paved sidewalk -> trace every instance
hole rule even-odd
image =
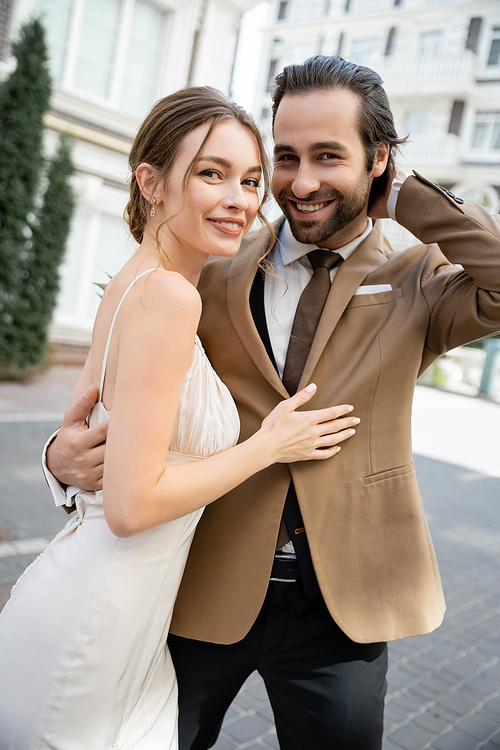
[[[384,750],[500,750],[500,405],[418,386],[415,399],[413,436],[415,459],[421,490],[439,561],[448,607],[444,623],[435,633],[394,643],[390,647],[390,665]],[[79,367],[64,367],[51,369],[42,379],[30,385],[0,384],[0,589],[6,594],[19,572],[36,557],[37,551],[64,522],[52,505],[38,467],[40,447],[44,437],[56,426],[78,377]],[[252,750],[279,747],[265,690],[260,678],[256,673],[248,679],[229,710],[214,750]]]

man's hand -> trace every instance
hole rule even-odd
[[[102,489],[102,484],[105,444],[108,428],[108,422],[104,422],[89,428],[86,420],[97,399],[97,388],[91,385],[77,403],[69,408],[65,415],[58,435],[47,451],[47,465],[50,471],[58,481],[67,485],[73,485],[82,489],[95,491]]]

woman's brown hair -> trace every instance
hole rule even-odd
[[[263,141],[257,126],[251,116],[237,104],[228,100],[220,91],[211,87],[191,87],[180,90],[158,101],[153,107],[138,130],[129,155],[129,165],[131,172],[130,198],[125,210],[125,217],[132,235],[139,244],[143,241],[144,233],[151,206],[141,192],[134,174],[141,163],[147,163],[154,167],[157,172],[156,186],[167,177],[185,137],[201,125],[210,124],[207,133],[184,175],[182,186],[184,192],[195,164],[214,129],[222,121],[232,119],[250,130],[256,141],[262,166],[263,195],[259,207],[258,216],[261,221],[268,224],[262,213],[262,208],[268,197],[270,188],[270,168]]]

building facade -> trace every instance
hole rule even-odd
[[[9,71],[9,41],[14,39],[21,23],[32,14],[41,14],[45,21],[52,73],[55,85],[51,109],[46,118],[46,147],[48,154],[54,150],[59,132],[69,132],[74,136],[73,159],[77,170],[74,183],[78,199],[66,260],[63,265],[61,291],[51,331],[51,340],[57,344],[87,347],[99,297],[95,283],[104,282],[120,268],[134,250],[135,244],[129,237],[122,217],[128,194],[127,154],[138,125],[156,100],[185,85],[211,85],[229,94],[241,14],[254,4],[254,0],[0,0],[0,76]]]
[[[405,170],[414,169],[463,196],[473,198],[495,212],[500,210],[500,3],[495,0],[314,0],[270,0],[268,23],[264,32],[263,55],[253,110],[269,131],[271,112],[271,92],[273,78],[286,64],[301,62],[315,54],[340,54],[348,60],[371,67],[380,74],[389,97],[399,135],[410,135],[398,161]],[[386,227],[395,247],[403,247],[411,242],[411,236],[392,222]]]

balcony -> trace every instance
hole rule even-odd
[[[292,24],[298,24],[321,20],[321,19],[325,18],[325,11],[327,10],[328,6],[325,0],[310,0],[310,2],[293,2],[291,5],[289,18],[288,16],[285,22]]]
[[[460,157],[460,142],[456,135],[450,134],[442,134],[429,136],[421,135],[412,138],[410,134],[410,140],[401,146],[401,154],[398,158],[398,162],[403,166],[409,165],[411,167],[430,164],[436,166],[458,164]]]
[[[370,61],[369,66],[374,68],[380,75],[384,82],[384,86],[389,96],[413,96],[417,94],[430,95],[441,93],[452,95],[456,93],[462,93],[474,85],[475,73],[477,65],[477,58],[472,52],[466,51],[458,55],[415,56],[411,58],[397,56]]]

